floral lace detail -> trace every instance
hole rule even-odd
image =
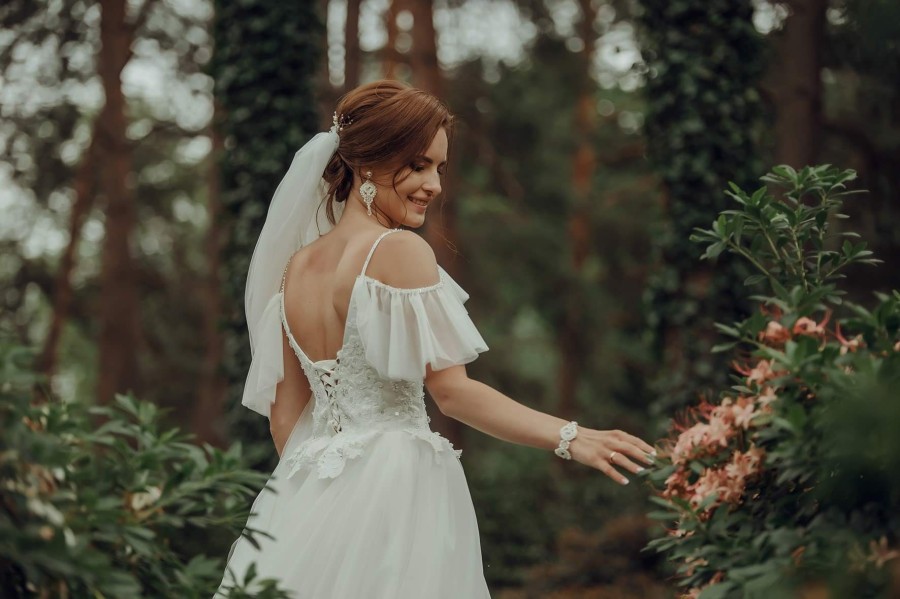
[[[287,477],[291,477],[304,468],[314,470],[320,479],[335,478],[343,472],[346,462],[362,455],[367,447],[376,437],[387,432],[400,431],[415,439],[428,443],[434,451],[437,462],[441,463],[440,453],[450,452],[458,459],[463,451],[456,450],[448,440],[430,429],[424,401],[424,386],[422,381],[389,380],[381,378],[373,367],[367,363],[364,348],[355,324],[355,306],[352,301],[346,327],[345,343],[335,359],[311,362],[291,336],[282,307],[283,324],[291,345],[309,381],[314,398],[312,435],[284,458],[289,466]]]
[[[342,432],[330,437],[313,437],[299,446],[296,451],[286,458],[289,467],[287,477],[290,478],[302,469],[307,468],[316,472],[318,479],[336,478],[343,472],[346,462],[362,455],[369,444],[375,439],[387,431],[381,430],[375,430],[362,433]],[[398,430],[411,437],[428,443],[434,451],[436,463],[442,463],[440,455],[449,450],[458,460],[463,450],[456,450],[448,440],[435,431],[409,428]]]

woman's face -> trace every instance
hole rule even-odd
[[[441,180],[446,168],[448,144],[447,134],[444,128],[440,128],[425,153],[415,158],[413,163],[402,168],[397,177],[396,191],[392,184],[392,173],[373,173],[372,181],[376,184],[377,194],[374,201],[373,212],[376,207],[393,222],[406,227],[417,228],[424,224],[427,209],[441,192]]]

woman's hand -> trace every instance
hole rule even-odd
[[[636,474],[645,469],[633,460],[652,466],[656,452],[654,448],[639,438],[619,430],[601,431],[578,426],[578,435],[571,443],[569,448],[572,458],[583,464],[597,469],[621,484],[628,484],[629,480],[614,468],[619,467]]]
[[[464,365],[434,371],[428,366],[425,384],[442,413],[485,433],[505,441],[552,451],[557,447],[560,440],[560,428],[567,424],[566,420],[538,411],[517,402],[484,384],[468,378]],[[579,426],[577,436],[570,442],[569,451],[575,460],[600,470],[617,482],[627,484],[628,480],[614,468],[618,467],[636,473],[642,469],[634,460],[644,464],[654,464],[652,457],[655,453],[653,447],[635,436],[617,430],[601,431]]]

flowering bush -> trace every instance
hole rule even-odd
[[[244,468],[238,444],[226,452],[191,444],[176,430],[161,430],[156,405],[119,394],[113,407],[92,408],[79,402],[65,403],[43,395],[41,378],[31,370],[31,351],[0,337],[0,580],[0,597],[210,597],[221,579],[225,555],[211,557],[188,550],[193,537],[195,547],[219,531],[228,539],[239,533],[252,497],[265,481],[265,475]],[[263,582],[260,590],[251,595],[246,589],[255,575],[248,571],[236,585],[229,597],[287,597],[272,581]]]
[[[829,233],[829,221],[836,218],[846,184],[856,175],[825,165],[796,171],[783,165],[762,179],[783,195],[777,199],[765,186],[750,195],[733,185],[728,193],[740,207],[722,213],[709,230],[698,229],[692,240],[707,245],[704,258],[713,259],[725,250],[749,260],[757,272],[744,283],[749,286],[765,283],[769,294],[752,296],[761,303],[758,311],[743,322],[716,327],[730,339],[713,350],[734,352],[734,385],[715,402],[705,398],[674,421],[670,438],[664,440],[658,468],[648,474],[659,493],[651,499],[663,509],[649,514],[667,524],[666,532],[647,546],[664,553],[675,563],[684,598],[787,596],[830,589],[836,597],[886,597],[900,588],[900,436],[897,432],[900,421],[900,293],[879,294],[873,309],[844,301],[839,284],[848,265],[878,263],[852,233]]]

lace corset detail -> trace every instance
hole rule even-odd
[[[366,362],[364,350],[356,327],[352,325],[354,307],[350,309],[344,346],[339,351],[336,359],[313,362],[308,358],[290,334],[288,339],[310,383],[316,403],[313,412],[314,434],[319,435],[368,430],[373,429],[420,428],[427,429],[429,420],[426,414],[424,402],[424,390],[422,382],[382,379],[373,367]],[[287,331],[286,317],[282,307],[282,317]]]
[[[439,461],[441,453],[460,456],[462,450],[455,450],[448,440],[429,428],[430,418],[426,415],[423,380],[386,379],[368,362],[357,323],[357,296],[362,288],[372,280],[360,274],[351,294],[343,343],[334,359],[312,361],[300,347],[289,328],[284,305],[285,268],[282,284],[280,303],[281,324],[289,343],[309,381],[312,393],[312,434],[289,454],[284,456],[289,465],[289,477],[305,466],[314,469],[320,478],[334,478],[342,472],[346,461],[362,454],[366,445],[379,434],[392,431],[401,431],[432,446]]]

